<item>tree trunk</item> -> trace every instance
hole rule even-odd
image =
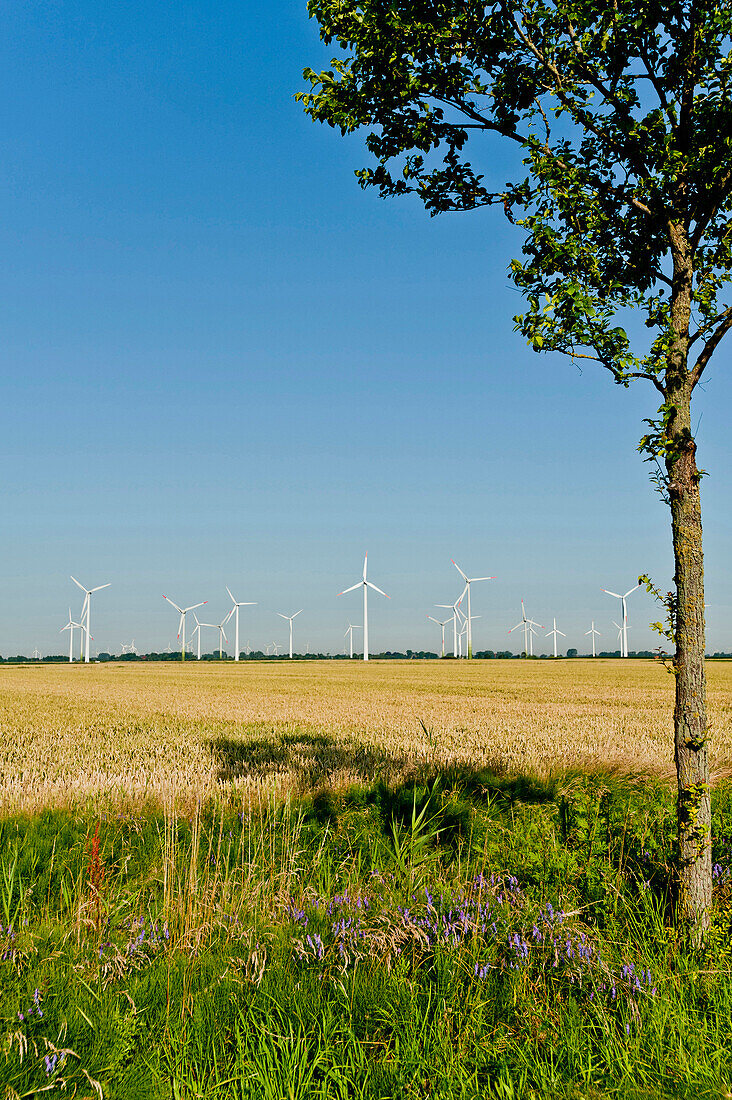
[[[690,416],[691,387],[687,376],[684,385],[668,395],[667,440],[671,444],[666,456],[675,565],[676,604],[674,609],[675,651],[674,671],[676,688],[674,717],[675,749],[678,789],[677,917],[687,927],[694,942],[701,943],[709,925],[712,894],[711,818],[707,733],[703,565],[701,513],[696,447],[691,433]]]

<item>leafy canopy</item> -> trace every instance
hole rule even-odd
[[[529,309],[515,323],[536,350],[552,350],[599,361],[621,383],[644,376],[665,394],[682,383],[691,393],[720,339],[732,324],[732,310],[723,299],[732,271],[732,52],[732,6],[725,0],[524,0],[309,0],[309,14],[319,22],[322,40],[341,49],[327,72],[304,71],[311,90],[298,95],[310,117],[349,132],[368,126],[367,146],[377,163],[356,173],[363,187],[376,187],[382,196],[417,194],[432,215],[501,203],[508,217],[526,231],[522,259],[511,262],[511,276],[526,297]],[[484,132],[495,132],[520,146],[526,173],[494,192],[468,157],[468,143],[482,158],[491,154]],[[629,309],[639,311],[650,332],[646,348],[634,354],[624,324]]]

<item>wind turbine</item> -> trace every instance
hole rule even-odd
[[[199,654],[200,652],[200,627],[209,627],[219,631],[219,658],[223,660],[223,642],[228,640],[225,634],[224,627],[229,618],[231,613],[222,620],[223,621],[219,624],[200,622],[196,619],[199,629]]]
[[[452,563],[456,568],[465,581],[465,588],[462,595],[467,594],[467,658],[472,660],[472,626],[470,585],[475,582],[491,580],[497,578],[493,577],[480,577],[468,578],[466,575],[453,559],[451,559]]]
[[[76,628],[83,630],[82,624],[73,620],[71,610],[69,607],[69,622],[58,632],[62,632],[66,630],[70,630],[69,657],[69,663],[73,663],[73,652],[74,630]]]
[[[361,629],[360,624],[351,624],[349,623],[348,627],[344,634],[344,637],[349,636],[349,656],[352,660],[353,656],[353,629]]]
[[[585,631],[585,636],[592,635],[592,656],[596,657],[595,635],[601,636],[601,632],[597,631],[594,626],[594,619],[591,625],[591,630],[586,632]]]
[[[509,630],[509,634],[513,634],[513,631],[518,629],[522,625],[524,629],[524,651],[527,657],[534,657],[534,636],[535,632],[534,627],[537,626],[541,631],[545,628],[539,623],[526,617],[523,598],[521,604],[521,623],[518,623]]]
[[[458,658],[458,618],[461,613],[459,610],[459,606],[462,601],[463,595],[454,603],[449,605],[434,605],[438,607],[452,610],[453,628],[453,657]]]
[[[201,627],[208,624],[202,624],[198,619],[194,610],[193,614],[196,625],[192,633],[195,637],[197,634],[197,660],[201,660]]]
[[[368,587],[389,599],[390,598],[385,592],[367,580],[367,556],[365,554],[362,580],[340,593],[339,596],[363,587],[364,625],[363,623],[364,639],[364,653],[363,657],[364,661],[368,661],[369,657],[368,616]]]
[[[277,613],[279,617],[281,617],[289,622],[289,658],[293,659],[293,620],[301,613],[303,609],[300,609],[299,611],[290,616],[288,616],[282,613]]]
[[[220,624],[214,624],[219,631],[219,655],[220,659],[223,659],[223,645],[224,641],[228,642],[228,639],[225,633],[224,628],[229,616],[226,616]]]
[[[523,627],[524,633],[524,651],[527,656],[533,656],[533,644],[534,626],[543,629],[542,625],[526,617],[523,598],[521,601],[522,615],[522,620],[509,630],[509,634],[520,627]]]
[[[133,652],[136,656],[138,652],[133,638],[131,643],[127,644],[125,643],[121,643],[121,651],[122,655],[129,654],[133,654]]]
[[[279,656],[278,650],[281,648],[281,643],[272,642],[272,648],[274,652],[275,657]]]
[[[626,601],[628,596],[642,586],[638,584],[622,595],[603,588],[602,591],[612,596],[621,600],[622,608],[621,616],[622,621],[621,657],[628,657],[627,634],[627,610]]]
[[[90,606],[92,593],[103,589],[110,586],[111,582],[91,589],[87,589],[75,578],[71,576],[72,581],[86,594],[82,608],[81,619],[86,634],[85,645],[85,663],[89,663],[90,659]]]
[[[613,619],[613,625],[617,628],[618,632],[618,640],[621,646],[621,656],[624,656],[623,651],[623,641],[624,631],[623,626],[619,625]]]
[[[234,615],[235,621],[235,651],[234,660],[239,662],[239,608],[242,606],[254,606],[257,602],[246,601],[244,602],[236,601],[227,585],[226,590],[233,602],[233,606],[226,621]]]
[[[185,641],[186,621],[186,617],[187,613],[207,604],[208,601],[203,601],[185,608],[180,607],[166,595],[163,595],[163,599],[170,603],[180,613],[180,619],[178,632],[178,636],[181,640],[181,661],[185,660],[186,645]]]
[[[437,624],[441,629],[441,657],[445,658],[445,627],[450,622],[450,618],[444,621],[438,620],[432,616],[428,615],[427,618]]]
[[[566,634],[558,630],[556,626],[556,619],[554,616],[553,623],[553,629],[546,634],[545,637],[553,636],[554,650],[554,658],[558,658],[557,645],[557,636],[560,635],[566,638]]]

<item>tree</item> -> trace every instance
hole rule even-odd
[[[366,144],[376,163],[357,172],[360,184],[385,196],[416,194],[431,215],[498,204],[524,233],[523,258],[511,261],[510,273],[528,303],[514,323],[537,352],[554,351],[602,365],[621,386],[640,378],[657,389],[662,403],[640,446],[655,466],[655,483],[670,507],[675,569],[669,628],[675,647],[675,748],[678,788],[677,914],[700,940],[708,924],[711,904],[711,826],[704,657],[704,612],[700,477],[691,425],[691,398],[713,353],[732,324],[732,308],[724,299],[732,271],[732,7],[721,0],[324,0],[309,0],[309,14],[319,22],[322,41],[340,47],[329,71],[304,70],[310,89],[298,95],[310,117],[348,133],[367,126]],[[516,144],[525,167],[501,191],[492,191],[467,153],[486,156],[490,134]]]

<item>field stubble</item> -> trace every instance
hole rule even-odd
[[[202,800],[225,789],[237,791],[252,805],[277,793],[370,780],[379,775],[398,780],[418,767],[490,767],[540,775],[581,767],[609,767],[623,772],[673,774],[672,708],[674,679],[654,661],[574,660],[563,661],[389,662],[321,662],[159,665],[7,666],[0,673],[0,803],[3,811],[28,810],[98,799],[120,803]],[[732,663],[708,665],[713,761],[719,774],[732,766]]]

